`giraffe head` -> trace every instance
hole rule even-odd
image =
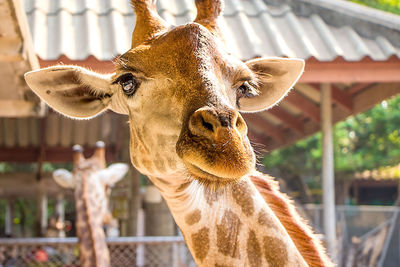
[[[257,112],[270,108],[282,99],[298,79],[304,69],[304,63],[301,59],[262,58],[243,62],[227,52],[224,46],[218,22],[223,6],[223,1],[209,0],[196,0],[197,16],[194,22],[179,26],[171,26],[157,14],[154,0],[131,0],[137,15],[136,25],[132,38],[131,49],[116,59],[116,72],[109,75],[101,75],[77,66],[56,66],[27,73],[25,77],[28,84],[43,100],[60,113],[75,118],[89,118],[109,109],[129,116],[131,138],[130,147],[132,164],[144,174],[160,177],[182,172],[190,173],[193,178],[209,183],[225,183],[236,180],[255,168],[255,157],[247,136],[247,126],[239,112]]]
[[[110,192],[110,188],[112,187],[125,176],[128,170],[127,164],[121,163],[112,164],[106,168],[105,153],[104,143],[100,141],[96,143],[96,150],[91,158],[85,159],[83,155],[83,150],[81,146],[77,145],[73,146],[73,160],[74,168],[72,173],[64,169],[58,169],[53,172],[53,178],[62,187],[73,189],[75,190],[78,186],[82,188],[85,178],[87,183],[90,178],[90,193],[96,201],[96,203],[99,208],[98,213],[103,219],[105,223],[109,222],[111,220],[108,208],[108,200]]]

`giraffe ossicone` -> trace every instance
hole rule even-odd
[[[243,62],[227,52],[219,24],[224,1],[212,0],[196,0],[197,16],[194,22],[178,26],[172,26],[158,15],[154,0],[131,0],[137,17],[131,49],[116,59],[116,72],[105,76],[77,66],[55,66],[30,72],[24,76],[31,89],[54,109],[67,116],[79,119],[93,117],[108,109],[129,116],[131,162],[141,172],[148,175],[165,199],[198,265],[203,266],[258,266],[262,265],[279,266],[327,266],[331,264],[319,241],[293,208],[293,204],[277,189],[272,179],[256,172],[254,152],[247,137],[247,126],[239,112],[257,112],[273,107],[287,94],[300,77],[304,69],[304,61],[300,59],[278,58],[260,58]]]
[[[128,170],[128,165],[123,163],[116,163],[106,167],[105,152],[105,143],[100,141],[96,143],[95,152],[91,158],[85,159],[83,155],[83,148],[79,145],[73,145],[73,172],[63,169],[58,169],[53,172],[53,178],[60,186],[74,190],[76,217],[76,227],[79,241],[80,261],[80,266],[85,266],[110,267],[110,258],[104,235],[103,225],[116,224],[116,220],[112,218],[109,208],[109,203],[110,189],[125,176]]]

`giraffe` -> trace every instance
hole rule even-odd
[[[108,208],[108,197],[110,188],[121,179],[124,177],[128,170],[127,165],[122,163],[113,164],[106,168],[105,153],[104,143],[99,140],[96,144],[96,149],[92,157],[88,159],[84,159],[82,146],[77,145],[73,146],[73,160],[74,168],[72,173],[64,169],[59,169],[53,172],[53,179],[61,186],[67,188],[74,189],[76,213],[77,217],[76,226],[79,243],[80,257],[80,266],[89,267],[87,266],[106,267],[110,266],[110,258],[108,249],[105,239],[105,234],[103,228],[103,224],[109,224],[113,218]]]
[[[26,81],[35,93],[55,110],[69,117],[79,119],[91,118],[108,109],[129,116],[129,121],[131,162],[138,170],[149,177],[162,194],[198,266],[333,266],[320,242],[305,221],[299,216],[290,200],[280,192],[273,178],[255,171],[256,158],[247,136],[247,125],[239,112],[259,112],[273,107],[287,94],[300,77],[304,69],[304,61],[300,59],[276,58],[259,58],[243,62],[227,52],[219,24],[224,4],[222,0],[196,0],[197,16],[193,22],[177,26],[171,25],[158,15],[155,0],[130,0],[136,14],[136,24],[132,37],[131,49],[115,59],[116,69],[113,74],[100,74],[78,66],[54,66],[30,72],[25,75]]]

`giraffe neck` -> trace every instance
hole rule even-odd
[[[103,228],[103,211],[106,206],[104,202],[105,200],[101,190],[101,186],[92,175],[83,173],[81,176],[81,183],[78,184],[75,190],[75,200],[77,212],[77,220],[76,225],[80,248],[80,265],[86,267],[106,267],[110,266],[109,252],[106,244],[104,231]]]
[[[185,175],[178,177],[164,179],[152,178],[153,182],[159,188],[184,236],[187,244],[198,265],[205,266],[307,266],[288,234],[248,177],[244,177],[240,182],[215,190],[211,190],[197,181],[185,181]]]

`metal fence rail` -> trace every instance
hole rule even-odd
[[[111,261],[111,266],[122,267],[133,267],[131,266],[145,267],[174,266],[172,267],[196,266],[186,246],[182,237],[169,236],[171,237],[128,237],[108,238],[107,243],[109,248]],[[0,267],[59,267],[57,266],[70,267],[79,266],[79,250],[77,238],[0,238]]]

